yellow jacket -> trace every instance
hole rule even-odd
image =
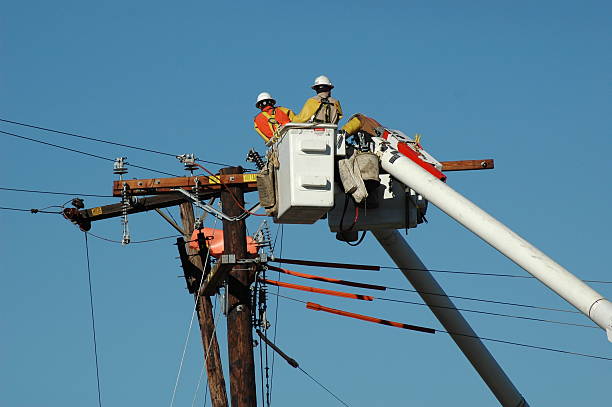
[[[353,116],[342,128],[342,130],[346,131],[347,134],[354,134],[361,129],[361,123],[358,117],[357,116]]]
[[[347,134],[352,135],[356,133],[361,130],[366,132],[372,135],[377,135],[377,132],[380,132],[383,127],[379,122],[372,118],[366,116],[360,113],[356,113],[358,114],[353,115],[349,120],[342,128]]]
[[[295,116],[291,122],[300,123],[312,122],[314,117],[313,117],[318,111],[321,104],[321,96],[318,95],[308,99],[305,103],[300,113]],[[340,103],[337,99],[335,99],[330,96],[328,99],[332,104],[336,111],[336,115],[335,122],[331,124],[337,124],[343,115]]]

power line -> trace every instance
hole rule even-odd
[[[446,331],[444,330],[436,329],[437,332],[445,333],[451,335],[455,335],[469,337],[482,340],[495,342],[513,345],[523,347],[554,352],[578,356],[597,359],[603,360],[612,361],[612,358],[598,355],[587,354],[560,349],[540,346],[510,341],[497,339],[478,336],[474,335],[464,334]]]
[[[61,214],[61,212],[55,211],[50,211],[35,209],[14,208],[8,207],[0,207],[0,210],[21,211],[19,212],[29,212],[33,214],[39,213],[56,214]]]
[[[348,268],[346,267],[339,267],[340,265],[345,266],[352,266],[351,269],[366,270],[378,271],[380,269],[389,269],[407,271],[415,271],[439,273],[445,273],[461,275],[483,276],[500,277],[527,279],[535,279],[535,277],[528,275],[507,274],[499,273],[474,272],[468,271],[463,271],[447,269],[412,268],[409,268],[392,266],[362,265],[350,264],[350,265],[331,262],[314,261],[308,260],[282,259],[291,264],[296,264],[312,266],[316,263],[318,264],[316,265],[340,268]],[[581,281],[592,283],[612,284],[612,281],[600,280],[583,280]],[[273,261],[278,263],[281,259],[280,258],[275,258]]]
[[[4,187],[0,187],[0,190],[18,192],[36,193],[41,194],[63,195],[70,196],[75,196],[96,197],[107,198],[107,197],[111,198],[114,196],[110,195],[87,194],[79,193],[67,193],[63,192],[45,191],[39,190],[21,189]]]
[[[436,332],[445,333],[451,335],[455,335],[469,337],[482,340],[495,342],[518,346],[523,347],[554,352],[590,358],[598,359],[603,360],[612,361],[612,358],[598,355],[587,354],[560,349],[522,343],[499,339],[484,337],[479,336],[452,332],[440,329],[435,329]],[[294,298],[281,295],[278,295],[279,297],[305,304],[308,302]]]
[[[97,347],[96,332],[93,298],[92,287],[91,272],[89,252],[88,239],[87,232],[84,232],[85,238],[86,253],[87,265],[88,276],[89,294],[91,315],[92,325],[93,339],[96,371],[97,387],[98,403],[99,407],[102,407],[101,398],[100,378],[99,371],[99,367]]]
[[[329,389],[303,369],[301,366],[298,366],[298,369],[302,372],[313,381],[331,395],[338,401],[342,404],[347,407],[349,407],[349,405],[337,396]]]
[[[538,318],[519,315],[498,313],[480,310],[469,309],[438,305],[430,305],[423,303],[403,300],[378,297],[372,297],[376,300],[394,302],[422,306],[427,306],[431,308],[437,308],[454,310],[475,313],[486,315],[494,316],[517,319],[528,320],[538,322],[556,324],[580,327],[598,329],[597,326],[561,321],[551,320]]]
[[[61,149],[92,157],[107,161],[114,162],[114,159],[98,155],[67,147],[43,141],[24,136],[19,135],[12,133],[0,130],[0,133],[6,135],[26,140]],[[128,164],[133,167],[175,177],[178,177],[178,175],[154,169],[133,164]]]
[[[115,142],[107,140],[84,136],[78,134],[47,128],[25,123],[21,122],[18,122],[0,118],[0,122],[3,122],[21,126],[55,133],[88,140],[107,144],[119,146],[166,156],[177,157],[177,155],[169,153],[151,149],[130,145]],[[197,161],[222,166],[231,166],[228,164],[211,161],[203,160],[198,159]]]
[[[535,305],[486,299],[454,295],[443,294],[412,289],[394,287],[388,286],[374,285],[353,281],[332,279],[325,277],[301,273],[289,270],[271,266],[268,266],[270,270],[274,270],[297,277],[312,280],[363,288],[381,290],[392,290],[416,293],[427,295],[440,296],[465,300],[503,305],[553,311],[568,313],[581,314],[579,311],[550,307],[539,306]]]
[[[538,306],[535,305],[501,301],[486,299],[453,295],[444,294],[428,292],[418,290],[402,288],[390,287],[386,286],[387,289],[392,290],[411,292],[428,295],[441,296],[446,296],[450,298],[454,298],[459,299],[480,302],[491,303],[495,304],[529,308],[536,309],[568,313],[583,314],[579,311],[563,309],[559,308]]]
[[[484,276],[499,277],[520,278],[525,279],[535,279],[535,277],[528,275],[505,274],[501,273],[495,273],[473,272],[452,270],[438,269],[429,269],[411,268],[407,268],[387,266],[380,266],[381,269],[391,269],[407,271],[426,271],[438,273],[444,273],[466,275]],[[583,280],[581,281],[592,283],[612,284],[612,281],[598,280]]]
[[[283,248],[284,228],[284,224],[279,224],[274,241],[272,251],[274,254],[275,252],[277,240],[279,237],[279,228],[280,230],[280,250],[279,257],[282,258]],[[274,328],[273,337],[273,342],[276,343],[278,320],[279,301],[277,296],[275,306]],[[270,383],[270,400],[272,397],[273,383],[274,374],[275,358],[275,354],[273,351],[272,356],[271,366]],[[276,295],[279,295],[280,288],[281,287],[277,286]],[[280,281],[281,277],[281,273],[278,273],[278,280]],[[279,264],[282,266],[282,263]]]
[[[430,305],[423,303],[402,300],[376,297],[374,298],[378,300],[402,303],[413,305],[426,306],[434,308],[448,309],[467,312],[496,316],[510,318],[529,320],[539,322],[549,323],[573,326],[589,328],[599,329],[599,327],[591,325],[582,324],[551,320],[530,317],[510,314],[497,313],[479,310],[461,308],[438,305]]]
[[[131,244],[147,243],[166,239],[181,237],[180,235],[169,235],[171,236],[166,236],[155,238],[138,241],[130,241],[130,245]],[[90,235],[98,239],[112,243],[123,244],[121,240],[115,240],[96,235],[88,231],[89,235]]]

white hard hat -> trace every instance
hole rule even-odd
[[[274,104],[275,103],[276,103],[275,99],[272,97],[270,93],[266,92],[261,92],[257,97],[257,98],[255,106],[258,107],[258,105],[261,101],[268,100],[272,100]]]
[[[322,85],[326,85],[332,88],[334,87],[328,77],[324,75],[322,75],[315,78],[314,83],[312,87],[313,89],[317,86]]]

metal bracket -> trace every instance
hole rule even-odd
[[[236,259],[236,254],[222,254],[219,259],[222,263],[227,264],[235,265],[242,264],[263,264],[268,262],[269,256],[265,253],[260,253],[257,257],[253,258],[243,259]]]
[[[258,203],[247,211],[242,214],[238,216],[233,217],[227,216],[227,215],[208,204],[202,203],[195,194],[192,194],[182,189],[172,189],[172,191],[179,192],[184,195],[197,206],[219,219],[233,222],[242,220],[247,218],[250,214],[249,212],[259,209],[261,203]]]

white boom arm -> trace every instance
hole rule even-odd
[[[503,407],[527,407],[527,403],[497,362],[437,282],[416,254],[397,230],[374,230],[373,234],[418,292],[421,297],[444,327],[490,389]],[[421,270],[416,272],[412,270]]]
[[[374,137],[375,149],[380,156],[382,168],[398,180],[416,191],[441,210],[471,231],[540,281],[567,301],[607,332],[608,340],[612,341],[612,303],[556,262],[479,207],[390,146],[383,138]]]

